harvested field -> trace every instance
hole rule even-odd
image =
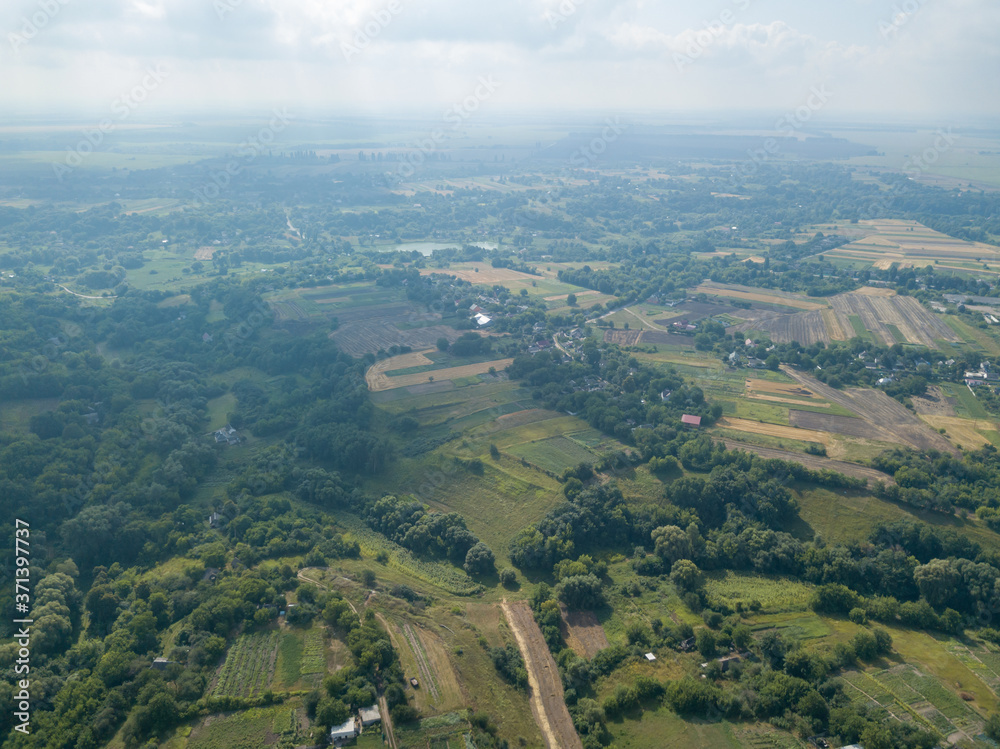
[[[826,303],[813,301],[803,296],[773,290],[706,282],[692,289],[692,293],[702,293],[768,304],[772,304],[808,310],[820,310],[830,306]]]
[[[442,274],[451,275],[476,285],[491,284],[522,280],[540,280],[540,277],[518,271],[502,268],[493,268],[489,263],[462,263],[467,267],[460,269],[449,268],[445,269],[421,269],[419,274],[424,275]]]
[[[877,481],[882,481],[886,483],[894,483],[893,478],[874,469],[824,457],[741,443],[733,440],[723,440],[726,448],[732,450],[742,450],[754,453],[764,458],[785,460],[798,463],[811,470],[830,470],[852,477],[865,479],[870,483]]]
[[[195,259],[198,260],[212,260],[211,259],[217,248],[210,246],[204,246],[197,249],[195,253]]]
[[[402,368],[406,366],[422,366],[420,365],[401,365],[394,361],[400,357],[393,357],[376,364],[366,374],[366,381],[370,391],[375,392],[417,385],[439,380],[452,380],[484,374],[494,367],[498,373],[503,370],[514,360],[510,358],[487,362],[465,365],[415,374],[388,377],[384,372]],[[376,366],[390,362],[390,366],[373,373]],[[426,363],[432,363],[428,359]]]
[[[771,316],[735,326],[729,330],[744,333],[751,330],[766,332],[774,343],[790,343],[794,341],[806,346],[820,342],[829,343],[831,338],[827,322],[827,314],[830,310],[814,310],[792,314]]]
[[[813,442],[827,445],[830,441],[830,435],[826,432],[810,430],[731,417],[722,417],[715,424],[720,427],[753,434],[758,434],[785,439],[792,439],[807,442]]]
[[[608,647],[609,643],[605,631],[594,613],[589,611],[568,611],[565,606],[560,605],[562,620],[560,628],[568,646],[581,657],[591,659],[601,650]]]
[[[937,259],[941,260],[940,267],[948,267],[945,262],[970,263],[998,262],[1000,251],[997,247],[979,242],[970,242],[948,236],[931,229],[917,222],[904,220],[879,219],[863,221],[853,228],[865,230],[864,238],[827,252],[824,256],[868,261],[879,267],[888,267],[893,261],[902,267],[925,266]]]
[[[747,393],[751,395],[755,393],[765,393],[789,397],[804,398],[808,398],[820,400],[814,392],[797,383],[784,383],[758,379],[748,379],[746,382]]]
[[[614,330],[606,330],[603,340],[607,343],[613,343],[621,345],[636,345],[643,336],[643,331],[639,330]]]
[[[372,365],[366,373],[366,381],[370,391],[378,391],[391,389],[390,379],[385,372],[416,366],[432,365],[433,361],[425,355],[432,352],[436,349],[428,349],[423,351],[404,354],[385,359]]]
[[[503,601],[502,608],[525,661],[531,692],[531,705],[534,716],[549,749],[582,749],[582,744],[565,703],[562,684],[558,669],[528,604],[522,601],[510,603]]]
[[[918,419],[899,403],[880,391],[856,388],[841,390],[834,389],[805,374],[786,366],[781,366],[784,372],[806,387],[831,402],[837,404],[864,419],[883,434],[880,440],[908,445],[919,450],[937,450],[957,454],[957,450],[943,437]]]
[[[790,423],[801,428],[875,440],[888,441],[883,430],[873,426],[863,419],[837,415],[795,410],[790,410],[789,415]]]
[[[850,292],[830,298],[842,328],[851,330],[850,316],[855,315],[860,318],[863,326],[885,345],[890,346],[898,342],[889,325],[895,326],[907,342],[934,348],[936,339],[957,343],[960,339],[952,329],[915,299],[907,296],[892,296],[874,295],[867,293]]]
[[[979,430],[992,431],[997,431],[997,423],[991,420],[967,419],[954,416],[936,415],[929,415],[925,414],[920,417],[935,430],[943,428],[952,442],[965,448],[978,448],[990,442]]]

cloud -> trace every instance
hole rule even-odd
[[[99,107],[150,64],[166,63],[175,73],[160,94],[164,106],[196,105],[202,102],[234,107],[292,100],[317,107],[442,106],[465,94],[478,75],[492,74],[507,82],[496,106],[567,108],[663,108],[677,110],[786,107],[814,82],[837,81],[837,107],[890,113],[971,111],[997,116],[1000,106],[995,97],[983,96],[997,71],[1000,6],[993,0],[923,0],[915,12],[899,18],[887,0],[857,0],[836,5],[805,6],[796,0],[727,0],[711,10],[674,0],[516,0],[479,4],[452,0],[47,0],[59,8],[31,38],[16,46],[10,42],[42,7],[42,0],[11,0],[0,12],[0,74],[8,82],[5,93],[13,105],[74,104]]]

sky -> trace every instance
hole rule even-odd
[[[911,118],[989,120],[999,117],[1000,3],[996,0],[706,0],[492,0],[3,0],[0,13],[0,120],[62,111],[152,118],[189,112],[265,112],[277,107],[339,114],[386,112],[525,113],[644,112],[693,113],[811,111],[818,118],[872,116],[894,122]]]

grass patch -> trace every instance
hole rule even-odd
[[[581,463],[592,463],[596,461],[596,457],[593,452],[563,436],[557,436],[542,440],[519,444],[506,448],[506,452],[518,458],[522,458],[544,470],[560,473],[567,468],[573,467]]]

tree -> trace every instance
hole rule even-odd
[[[558,587],[559,599],[571,609],[594,609],[604,605],[605,601],[600,580],[593,574],[566,577]]]
[[[671,525],[657,528],[652,531],[652,540],[655,542],[655,553],[671,564],[681,559],[688,559],[691,555],[691,549],[689,537],[684,530],[677,526]]]
[[[568,306],[575,306],[577,303],[577,297],[573,292],[567,295],[566,302]]]
[[[692,561],[685,559],[681,559],[674,564],[670,574],[671,581],[677,586],[679,590],[684,592],[697,590],[702,585],[702,576],[698,567]]]
[[[495,557],[491,549],[484,543],[480,541],[470,548],[465,557],[464,570],[471,575],[488,575],[492,574],[496,571],[495,564]]]
[[[717,653],[717,640],[715,635],[709,628],[699,629],[696,635],[696,646],[703,657],[708,658],[714,658]]]

